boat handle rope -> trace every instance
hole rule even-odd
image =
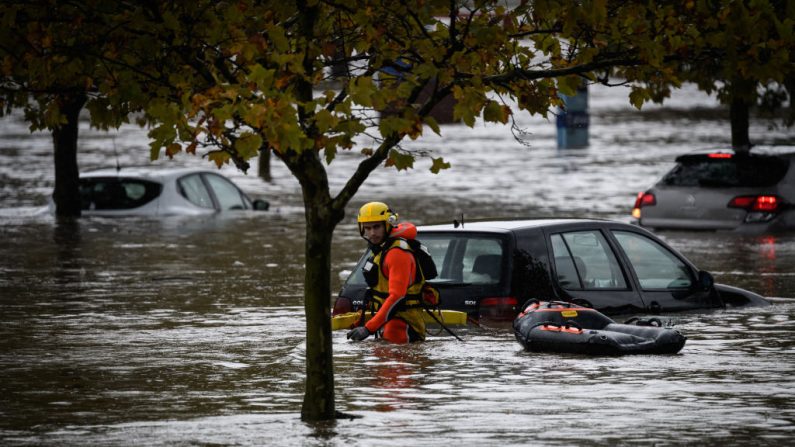
[[[445,325],[443,323],[440,319],[436,317],[436,316],[427,306],[423,304],[423,308],[441,327],[447,332],[458,340],[463,342],[464,340],[457,335]]]

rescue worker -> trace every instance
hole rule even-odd
[[[348,332],[347,338],[356,341],[360,341],[377,332],[387,341],[400,344],[424,340],[426,333],[421,304],[421,292],[425,281],[411,247],[407,241],[416,238],[417,230],[413,224],[407,223],[396,225],[398,217],[387,205],[381,202],[370,202],[360,208],[357,219],[360,234],[368,242],[372,255],[364,265],[364,274],[369,287],[368,293],[370,309],[375,313],[367,323]]]

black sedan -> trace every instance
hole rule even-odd
[[[532,299],[566,301],[597,309],[607,314],[656,313],[750,305],[769,305],[763,297],[747,290],[715,283],[711,274],[698,268],[686,258],[650,232],[634,225],[606,220],[572,219],[469,221],[464,225],[442,225],[420,226],[417,238],[428,248],[437,266],[438,277],[431,281],[440,291],[442,308],[468,312],[470,317],[512,321],[524,302]],[[363,305],[366,287],[361,268],[369,254],[365,253],[346,281],[334,305],[335,314],[356,310]]]

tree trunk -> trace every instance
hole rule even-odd
[[[745,80],[735,80],[732,84],[731,88],[732,94],[730,106],[731,138],[731,142],[733,149],[737,152],[746,152],[750,150],[751,144],[749,134],[749,118],[752,98],[754,98],[753,91],[755,87],[755,83]]]
[[[278,154],[301,184],[305,213],[306,228],[304,289],[306,324],[306,382],[301,417],[305,421],[317,421],[335,419],[334,374],[330,314],[331,306],[331,246],[333,231],[344,215],[344,203],[336,206],[331,199],[327,174],[317,151],[307,149]],[[310,123],[314,121],[314,106],[310,105],[312,101],[313,86],[307,81],[314,76],[314,56],[307,43],[304,53],[303,66],[306,75],[295,80],[296,98],[299,102],[298,117],[301,123]],[[317,5],[304,0],[298,0],[297,5],[299,12],[298,26],[308,42],[312,41],[319,12]],[[317,138],[315,125],[307,125],[307,137]]]
[[[785,119],[785,124],[787,127],[792,126],[795,122],[795,78],[790,77],[784,81],[784,85],[787,92],[789,105],[788,113]]]
[[[265,146],[260,149],[259,153],[258,164],[258,176],[267,182],[271,182],[272,179],[270,165],[271,167],[271,152],[269,147]]]
[[[334,379],[333,358],[330,315],[331,311],[331,246],[334,224],[321,216],[321,204],[306,202],[306,227],[305,262],[306,266],[304,288],[306,323],[306,385],[301,417],[305,421],[331,420],[335,417]]]
[[[306,323],[306,385],[301,417],[305,421],[316,421],[335,419],[334,376],[331,325],[331,243],[334,229],[344,216],[344,204],[334,204],[330,198],[328,181],[326,172],[315,151],[305,151],[288,162],[288,166],[301,183],[305,210],[306,231],[304,292]]]
[[[81,213],[81,204],[79,190],[79,172],[77,160],[78,121],[80,112],[86,101],[85,95],[80,94],[76,95],[67,95],[60,98],[60,111],[67,121],[52,131],[54,150],[55,176],[55,186],[53,194],[57,217],[79,217]]]

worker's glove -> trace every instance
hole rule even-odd
[[[367,338],[370,334],[369,330],[365,326],[361,326],[355,328],[347,333],[347,339],[350,339],[354,341],[361,341]]]

